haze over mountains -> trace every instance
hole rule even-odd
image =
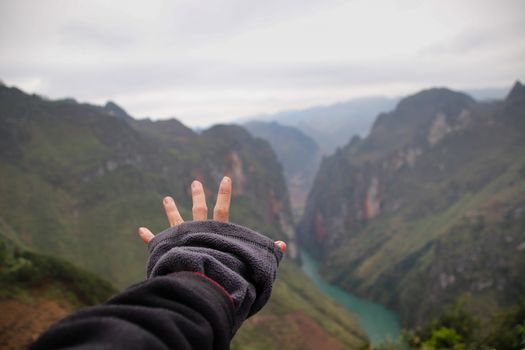
[[[329,105],[316,106],[298,110],[287,110],[272,114],[266,114],[243,118],[238,120],[246,126],[251,122],[275,122],[287,126],[295,127],[314,140],[318,145],[322,155],[327,155],[333,152],[338,147],[342,147],[355,135],[362,137],[367,135],[378,114],[392,110],[401,98],[399,97],[370,96],[370,97],[355,98],[350,100]],[[480,88],[466,90],[467,94],[479,101],[503,99],[508,92],[508,88]]]
[[[319,145],[321,154],[328,154],[334,151],[338,147],[343,145],[349,140],[349,134],[363,136],[367,134],[369,129],[377,115],[381,112],[389,110],[393,107],[398,99],[382,97],[365,97],[351,100],[331,105],[311,107],[307,109],[284,111],[275,114],[250,117],[245,119],[249,121],[274,121],[287,126],[293,126],[312,138]]]

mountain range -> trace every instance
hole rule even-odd
[[[525,309],[519,300],[525,293],[522,274],[525,269],[525,87],[518,81],[504,99],[479,101],[464,93],[444,88],[432,88],[398,100],[382,98],[279,114],[279,122],[258,121],[239,125],[217,125],[197,133],[175,119],[157,121],[135,119],[113,101],[101,106],[79,103],[72,99],[51,100],[0,84],[0,310],[0,347],[17,349],[35,337],[53,321],[78,308],[101,302],[119,289],[143,278],[147,251],[136,235],[137,226],[147,226],[158,232],[167,226],[160,205],[163,195],[173,195],[184,218],[191,217],[191,201],[188,186],[194,178],[202,181],[211,204],[222,176],[229,175],[234,183],[231,220],[288,242],[289,247],[268,306],[245,323],[232,342],[232,349],[363,349],[371,347],[355,316],[321,293],[301,271],[298,249],[305,249],[320,261],[323,278],[359,296],[379,302],[399,311],[409,342],[414,348],[519,349],[519,335],[525,340]],[[485,96],[495,92],[477,91]]]

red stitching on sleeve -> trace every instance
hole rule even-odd
[[[201,276],[207,280],[211,282],[215,285],[219,287],[220,289],[224,291],[224,292],[228,297],[234,306],[235,306],[235,302],[232,297],[230,293],[220,284],[208,276],[201,272],[197,272],[199,271],[195,272],[192,272],[195,274]]]

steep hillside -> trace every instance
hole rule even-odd
[[[257,122],[253,121],[243,125],[253,136],[261,138],[269,142],[283,167],[285,177],[290,196],[290,200],[292,208],[296,217],[300,217],[304,208],[307,196],[310,189],[321,158],[319,148],[315,141],[296,128],[282,125],[276,122]]]
[[[404,325],[413,326],[438,316],[444,308],[466,294],[472,294],[471,307],[478,316],[484,316],[500,306],[510,305],[525,293],[525,284],[520,276],[525,268],[525,88],[518,82],[504,102],[478,103],[466,95],[445,89],[431,89],[403,99],[394,111],[378,116],[369,136],[364,139],[355,138],[332,156],[324,159],[314,183],[300,227],[300,238],[305,246],[324,261],[324,277],[354,292],[399,309]]]
[[[145,120],[135,121],[121,108],[111,103],[103,107],[77,103],[73,100],[49,101],[34,95],[28,95],[17,89],[0,86],[0,219],[2,240],[11,242],[21,248],[65,259],[110,281],[121,288],[144,277],[146,249],[137,237],[136,228],[143,225],[159,231],[167,226],[160,207],[163,195],[172,194],[177,200],[183,217],[191,218],[189,185],[194,178],[202,180],[209,198],[214,201],[217,185],[224,174],[231,176],[234,183],[231,220],[254,228],[274,238],[289,241],[293,250],[294,242],[291,212],[287,191],[280,166],[269,144],[262,140],[252,138],[246,130],[237,126],[216,126],[198,135],[175,120],[156,122]],[[270,326],[288,330],[299,337],[302,321],[317,329],[320,339],[331,339],[335,345],[330,348],[358,348],[367,343],[352,315],[338,311],[324,321],[318,316],[320,309],[330,308],[330,302],[310,287],[301,292],[292,286],[299,284],[308,286],[300,270],[291,263],[282,270],[291,277],[277,283],[275,294],[283,297],[271,300],[267,310],[279,309],[283,317],[276,317]],[[255,331],[269,330],[269,325],[263,322],[241,332],[239,337],[257,339]],[[251,342],[253,348],[268,348],[266,342]],[[301,317],[294,317],[299,307],[305,310]],[[285,335],[277,334],[276,342],[283,341]]]

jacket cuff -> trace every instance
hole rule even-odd
[[[189,271],[202,273],[222,286],[231,295],[236,312],[236,323],[235,332],[246,318],[254,314],[262,308],[269,299],[278,266],[283,254],[279,247],[270,239],[248,228],[234,224],[209,220],[207,221],[192,221],[183,223],[160,233],[149,243],[150,256],[147,271],[148,278],[165,275],[180,271]]]

